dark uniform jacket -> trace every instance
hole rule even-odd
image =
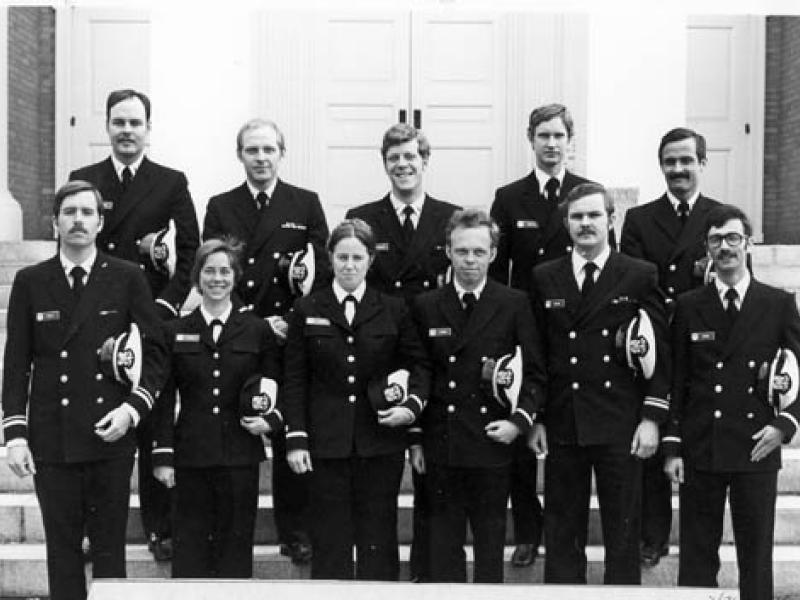
[[[110,255],[137,263],[145,271],[153,297],[161,304],[167,305],[176,316],[191,287],[190,273],[199,240],[198,221],[185,176],[182,172],[157,164],[144,157],[125,195],[110,157],[100,162],[71,172],[68,179],[89,181],[99,189],[104,201],[104,225],[97,237],[98,249]],[[139,243],[145,235],[156,232],[166,227],[170,220],[174,220],[176,231],[176,270],[172,279],[155,269],[147,258],[140,254]]]
[[[441,286],[450,263],[446,255],[445,227],[452,213],[460,207],[438,200],[426,195],[416,230],[410,242],[405,241],[401,223],[388,195],[380,200],[351,209],[347,213],[346,218],[359,218],[368,223],[372,229],[376,242],[376,255],[367,277],[367,282],[380,291],[394,295],[402,295],[408,302],[419,293]]]
[[[329,281],[330,266],[325,246],[329,234],[322,207],[316,193],[290,185],[278,180],[268,207],[259,214],[247,183],[210,199],[203,226],[203,239],[217,238],[226,235],[233,236],[245,244],[242,262],[244,272],[237,285],[237,294],[243,303],[250,306],[258,316],[284,315],[291,308],[292,296],[284,275],[278,272],[279,257],[283,254],[304,250],[309,241],[314,247],[316,262],[315,290]]]
[[[665,296],[673,301],[683,292],[703,284],[702,272],[699,277],[694,274],[695,262],[706,256],[704,233],[706,218],[710,210],[720,203],[700,195],[691,212],[685,226],[681,226],[680,220],[666,193],[655,201],[629,209],[626,214],[621,236],[621,251],[631,256],[647,260],[656,264],[659,276],[659,284]]]
[[[800,404],[796,402],[777,416],[767,401],[764,377],[779,347],[788,348],[800,357],[800,319],[793,295],[752,280],[732,327],[714,285],[704,286],[681,295],[678,300],[673,327],[674,372],[670,418],[662,439],[665,456],[682,456],[698,470],[721,472],[766,471],[780,468],[781,460],[779,448],[758,463],[751,462],[750,455],[755,443],[751,436],[770,423],[782,431],[786,443],[793,436],[800,418]]]
[[[367,397],[367,387],[371,379],[384,377],[397,369],[404,368],[410,371],[408,397],[402,404],[418,416],[428,396],[429,384],[427,358],[404,300],[381,293],[368,286],[357,308],[352,325],[348,324],[331,286],[327,286],[297,301],[289,317],[289,331],[285,354],[285,380],[279,402],[286,424],[287,449],[308,448],[312,456],[321,458],[370,457],[402,451],[406,446],[406,427],[389,428],[378,424],[376,414]]]
[[[497,189],[490,213],[500,228],[501,236],[496,258],[490,266],[489,275],[496,280],[515,288],[529,290],[531,270],[534,266],[569,253],[572,249],[572,243],[556,205],[540,194],[540,185],[533,170],[528,176]],[[559,201],[564,199],[571,190],[578,185],[589,181],[566,170],[559,194]],[[610,244],[614,247],[615,241],[612,233]]]
[[[77,306],[58,255],[41,263],[23,269],[16,274],[9,301],[7,335],[3,379],[4,439],[27,438],[35,461],[59,463],[88,462],[133,454],[136,445],[133,427],[117,442],[107,443],[95,434],[95,423],[126,401],[143,419],[149,412],[162,385],[165,350],[160,324],[142,272],[129,263],[99,253]],[[105,340],[127,330],[131,322],[137,323],[143,336],[143,357],[141,382],[133,392],[101,372],[98,351]]]
[[[539,338],[526,295],[488,279],[468,321],[453,284],[419,295],[414,302],[414,317],[432,362],[433,376],[430,398],[422,417],[423,442],[426,459],[442,465],[458,467],[494,467],[510,464],[513,446],[493,441],[485,433],[485,426],[492,421],[508,419],[516,425],[524,437],[531,429],[537,412],[544,404],[543,388],[545,379],[544,364]],[[483,363],[487,358],[498,359],[507,354],[513,354],[517,345],[521,347],[523,359],[523,380],[517,407],[512,414],[494,398],[490,386],[480,380]]]
[[[540,331],[545,338],[548,373],[547,405],[543,411],[549,442],[581,445],[626,443],[630,441],[641,418],[648,418],[660,424],[666,420],[668,412],[669,362],[665,311],[657,285],[656,269],[652,264],[612,251],[588,298],[582,298],[572,268],[571,255],[536,267],[533,272],[531,296]],[[649,381],[639,377],[616,356],[615,337],[620,326],[627,325],[640,307],[646,310],[652,322],[658,342],[655,374]]]
[[[248,378],[259,375],[280,381],[279,349],[269,324],[247,310],[234,307],[216,343],[199,307],[190,314],[166,324],[166,341],[170,351],[169,358],[170,375],[155,413],[156,427],[153,465],[188,467],[235,466],[256,463],[265,458],[263,437],[251,435],[240,424],[240,392]],[[279,413],[274,413],[266,419],[273,429],[283,427]],[[179,413],[175,420],[176,389],[180,396]]]

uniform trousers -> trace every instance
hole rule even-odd
[[[519,436],[514,442],[514,456],[512,464],[510,491],[513,521],[514,539],[514,544],[532,544],[536,550],[539,546],[542,538],[543,516],[543,509],[537,491],[538,461],[536,455],[529,447],[527,443],[527,436]]]
[[[274,508],[274,519],[280,544],[309,543],[309,500],[310,474],[299,475],[293,472],[286,461],[286,441],[283,432],[275,432],[270,436],[272,452],[272,485]]]
[[[138,487],[140,499],[140,512],[144,534],[149,539],[153,534],[162,539],[172,538],[172,491],[157,480],[153,474],[152,454],[153,442],[153,418],[148,414],[139,424],[136,429],[138,453]]]
[[[642,514],[641,533],[642,544],[658,550],[669,542],[672,519],[672,486],[663,469],[665,459],[659,450],[655,455],[643,462]]]
[[[414,502],[412,523],[413,533],[410,555],[410,572],[411,578],[419,582],[425,582],[429,580],[430,541],[430,535],[428,523],[428,501],[426,488],[427,484],[426,474],[421,474],[412,469],[413,497]]]
[[[685,463],[684,482],[680,489],[680,549],[678,585],[718,587],[717,576],[720,566],[718,551],[722,539],[725,502],[728,495],[736,547],[741,600],[770,600],[773,596],[773,565],[772,561],[777,480],[777,471],[734,473],[715,473],[697,470]]]
[[[252,578],[254,532],[258,498],[259,464],[255,463],[241,466],[225,466],[194,468],[176,468],[176,505],[174,555],[172,565],[172,577],[177,578]]]
[[[503,555],[506,526],[506,511],[510,480],[510,465],[480,468],[445,466],[429,460],[426,465],[427,475],[430,539],[430,582],[466,582],[467,578],[464,548],[467,521],[472,531],[474,552],[474,582],[479,583],[503,583]]]
[[[314,457],[311,481],[311,535],[313,550],[311,573],[313,579],[348,579],[397,581],[399,574],[399,557],[397,527],[397,502],[405,459],[404,450],[386,455],[329,459]],[[357,551],[354,572],[353,546]]]
[[[546,550],[544,583],[586,583],[586,571],[587,561],[585,551],[593,469],[595,476],[601,517],[605,556],[604,583],[609,584],[640,584],[640,569],[639,546],[642,472],[640,460],[630,454],[630,443],[586,446],[550,444],[545,466],[545,542]]]
[[[94,578],[126,578],[125,541],[130,493],[130,479],[133,466],[133,455],[113,459],[76,463],[55,463],[37,462],[34,480],[36,492],[41,509],[46,539],[49,587],[51,600],[81,600],[87,596],[82,545],[85,530],[88,534],[92,548],[92,573]]]

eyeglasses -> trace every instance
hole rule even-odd
[[[723,238],[729,247],[738,247],[747,237],[737,232],[731,232],[723,235],[717,234],[708,235],[707,240],[707,245],[711,248],[717,248],[721,246]]]

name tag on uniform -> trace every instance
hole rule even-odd
[[[693,332],[689,335],[692,342],[706,342],[715,340],[715,331],[702,331],[700,332]]]
[[[562,309],[566,307],[566,300],[561,298],[554,299],[545,299],[545,309]]]
[[[517,220],[516,225],[516,229],[538,229],[540,226],[537,220]]]
[[[388,252],[390,248],[390,244],[387,242],[381,242],[375,244],[376,251],[383,252]]]
[[[197,333],[193,334],[181,333],[177,333],[175,337],[175,342],[187,342],[185,343],[194,342],[200,342],[200,334]]]
[[[51,311],[36,312],[36,321],[39,322],[60,321],[60,311],[56,310]]]
[[[107,316],[113,314],[117,314],[119,311],[115,309],[110,309],[108,310],[100,310],[99,312],[99,316]]]
[[[103,201],[102,204],[102,208],[107,211],[109,211],[113,209],[114,205],[113,201]]]
[[[615,298],[611,300],[611,304],[631,303],[631,299],[627,296],[622,295]]]
[[[304,224],[297,223],[291,222],[284,222],[281,226],[281,228],[286,229],[292,229],[305,231],[308,227]]]
[[[441,328],[429,328],[429,338],[444,337],[448,337],[452,336],[452,329],[448,327]]]
[[[318,317],[307,317],[305,321],[306,325],[330,326],[332,324],[328,318]]]

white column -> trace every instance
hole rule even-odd
[[[21,208],[8,189],[8,47],[8,7],[0,7],[0,241],[18,241],[22,239],[23,222]]]

